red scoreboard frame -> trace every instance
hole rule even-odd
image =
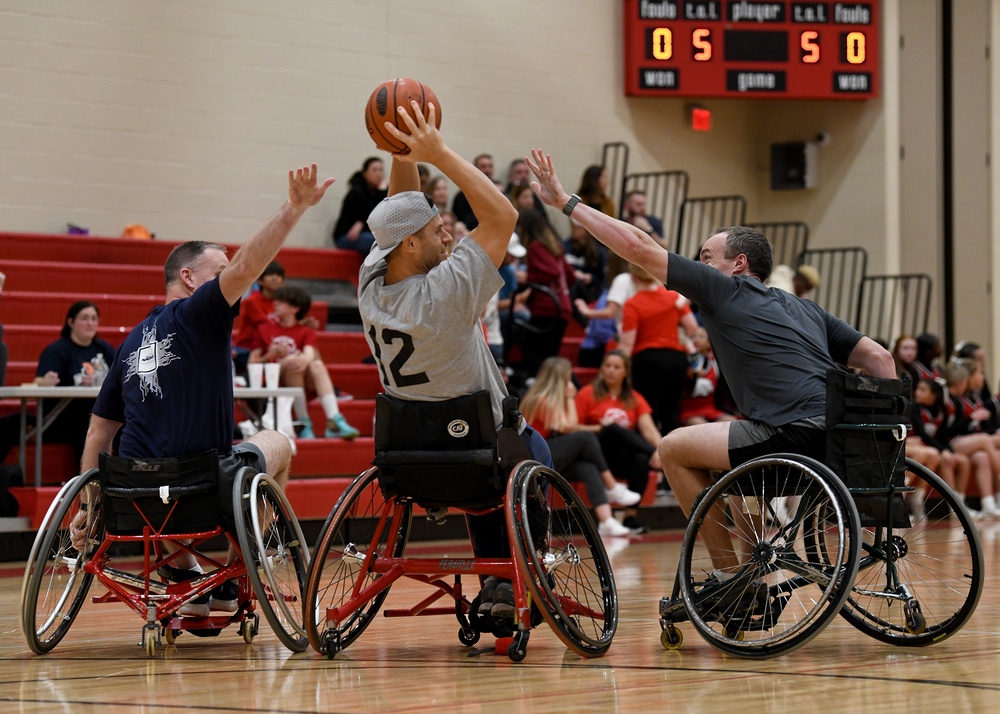
[[[865,99],[877,96],[879,57],[878,0],[866,2],[796,2],[785,0],[624,0],[625,68],[625,94],[635,96],[722,98]]]

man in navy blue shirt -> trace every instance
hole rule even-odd
[[[99,453],[111,453],[114,435],[121,429],[118,456],[144,458],[178,457],[216,450],[219,455],[219,478],[231,482],[242,466],[269,473],[282,487],[286,483],[292,454],[289,439],[277,431],[265,430],[233,447],[234,424],[231,334],[240,299],[275,256],[305,210],[319,202],[334,179],[330,178],[318,186],[316,164],[289,172],[289,200],[229,260],[222,245],[198,241],[183,243],[170,252],[164,267],[166,289],[165,304],[155,308],[144,321],[135,327],[117,351],[93,410],[81,464],[82,471],[98,467]],[[177,570],[197,573],[197,563],[189,553],[176,558]],[[208,615],[209,603],[188,604],[181,614]],[[223,606],[213,609],[235,609],[235,600],[222,596]]]

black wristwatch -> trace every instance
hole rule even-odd
[[[569,199],[562,209],[563,214],[569,217],[571,213],[576,206],[581,200],[580,196],[576,194],[571,194]]]

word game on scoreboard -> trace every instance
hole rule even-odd
[[[731,0],[625,0],[625,90],[627,95],[714,98],[721,97],[823,99],[867,99],[878,95],[878,2],[814,2]]]

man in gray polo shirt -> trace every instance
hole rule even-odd
[[[712,471],[725,471],[750,459],[770,453],[789,452],[821,459],[825,456],[826,371],[842,363],[881,378],[896,378],[892,356],[886,349],[812,303],[762,284],[772,270],[772,248],[764,236],[744,226],[721,229],[704,242],[698,262],[668,251],[640,229],[581,204],[578,196],[566,194],[557,177],[551,157],[536,148],[528,164],[538,180],[532,186],[546,204],[562,209],[623,258],[638,265],[697,304],[721,370],[731,388],[737,406],[745,420],[704,424],[677,429],[663,438],[658,449],[663,469],[683,510],[689,515],[695,497],[713,483]],[[719,572],[739,564],[726,529],[722,524],[705,522],[701,533]]]
[[[504,259],[517,217],[515,209],[486,175],[446,146],[431,117],[426,121],[418,109],[409,111],[404,120],[412,133],[406,136],[387,123],[385,127],[410,148],[407,154],[393,156],[388,195],[372,212],[367,223],[377,241],[359,271],[359,307],[367,340],[378,366],[384,392],[400,399],[437,401],[489,390],[496,428],[502,424],[502,402],[508,391],[487,344],[478,318],[489,300],[504,285],[497,269]],[[452,240],[434,206],[420,190],[416,161],[434,165],[463,191],[480,222],[448,256]],[[476,557],[510,557],[503,512],[468,519]],[[479,613],[502,619],[514,617],[514,601],[510,583],[493,578],[485,582]],[[521,435],[537,461],[552,467],[546,441],[529,428]]]

